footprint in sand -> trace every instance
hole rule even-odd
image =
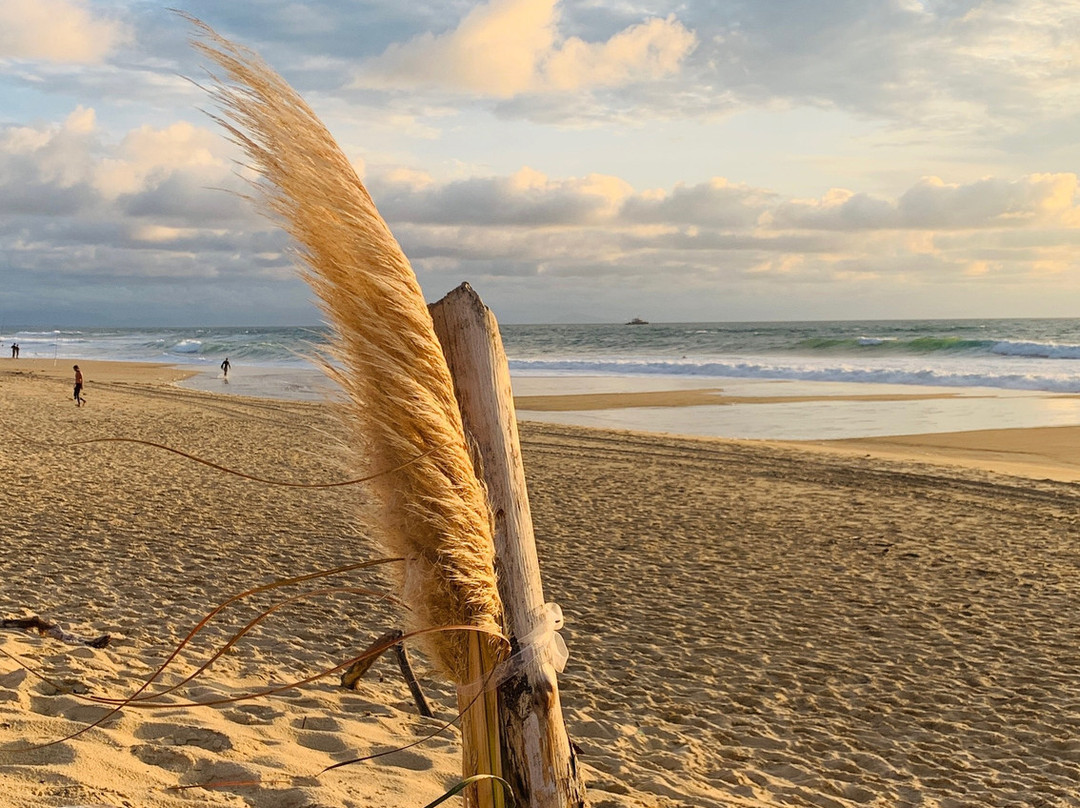
[[[156,741],[175,746],[193,746],[210,751],[221,751],[231,749],[232,744],[229,738],[222,733],[202,728],[169,724],[147,724],[135,730],[135,736],[141,740]]]
[[[272,792],[267,791],[260,795],[261,799],[260,805],[266,808],[330,808],[327,804],[317,800],[318,791],[314,789],[305,789],[295,788]]]
[[[29,675],[27,671],[23,669],[17,669],[0,677],[0,689],[18,689],[26,680]]]
[[[235,723],[246,725],[255,725],[270,724],[285,713],[271,706],[254,704],[255,705],[242,705],[223,713],[225,718]]]
[[[256,770],[244,765],[227,761],[213,760],[199,760],[190,771],[181,777],[183,784],[207,784],[225,782],[234,783],[236,788],[257,787],[260,777]]]
[[[172,772],[179,773],[186,771],[191,768],[194,762],[193,758],[185,752],[174,747],[145,744],[131,748],[131,753],[143,763],[161,768]]]
[[[338,735],[327,732],[312,732],[304,731],[297,734],[297,743],[307,748],[329,753],[337,753],[346,749],[347,745]]]
[[[342,730],[341,723],[336,719],[330,716],[304,716],[304,717],[293,719],[291,723],[295,729],[322,732],[338,732]]]
[[[25,670],[19,669],[0,677],[0,702],[13,702],[21,707],[26,705],[27,701],[28,684],[26,680],[28,675]]]
[[[90,724],[109,718],[102,726],[111,726],[120,720],[120,715],[111,707],[100,705],[90,704],[69,696],[48,696],[44,697],[32,696],[30,700],[30,708],[32,712],[51,717],[62,717],[79,724]]]
[[[415,771],[425,771],[433,768],[433,762],[428,758],[409,751],[398,751],[384,756],[377,759],[381,765],[385,765]]]
[[[0,750],[7,759],[5,763],[16,763],[20,765],[53,767],[75,763],[77,756],[76,750],[71,742],[35,749],[26,749],[27,742],[37,742],[55,740],[54,738],[41,738],[33,739],[29,738],[0,745]]]

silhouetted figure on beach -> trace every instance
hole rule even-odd
[[[231,364],[227,356],[220,366],[223,372],[224,379],[227,379],[228,374]]]
[[[82,397],[83,379],[83,375],[77,364],[73,366],[75,376],[74,391],[74,395],[73,396],[77,406],[81,407],[85,402]]]
[[[19,352],[19,347],[17,343],[13,342],[11,346],[11,354],[12,358],[18,358]]]

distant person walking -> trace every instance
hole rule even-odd
[[[220,366],[223,372],[223,376],[227,379],[229,370],[231,366],[231,364],[227,356]]]
[[[78,365],[74,365],[74,394],[73,396],[77,406],[81,407],[85,402],[82,397],[83,379],[83,375]]]
[[[19,347],[17,343],[13,342],[11,346],[11,358],[18,358],[19,351]]]

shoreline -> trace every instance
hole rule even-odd
[[[1009,428],[903,432],[831,439],[731,438],[677,429],[681,419],[691,412],[698,418],[713,416],[722,409],[765,412],[791,408],[801,404],[822,407],[857,405],[957,404],[965,406],[1057,401],[1080,407],[1080,399],[1056,393],[1019,394],[1014,392],[920,388],[918,392],[904,392],[901,385],[865,385],[872,393],[856,393],[857,386],[826,383],[756,382],[730,385],[742,395],[733,395],[705,380],[610,377],[523,377],[513,383],[525,392],[514,396],[519,421],[557,424],[669,437],[695,437],[719,440],[744,440],[849,456],[868,455],[880,458],[953,466],[1032,478],[1080,482],[1080,425],[1043,426],[1037,425]],[[71,377],[70,365],[83,362],[88,396],[111,385],[164,384],[226,398],[244,398],[244,391],[271,392],[276,384],[288,386],[285,396],[256,395],[259,400],[325,402],[332,399],[335,393],[328,383],[320,387],[321,371],[305,369],[302,382],[275,369],[239,367],[231,381],[202,369],[164,363],[59,359],[0,360],[0,378],[26,376],[66,382]],[[655,430],[621,426],[618,418],[623,413],[643,413],[654,420],[671,419],[677,428]]]
[[[95,381],[90,374],[90,369],[101,369],[104,373],[97,383],[125,383],[172,384],[188,379],[197,374],[200,370],[170,363],[75,359],[61,357],[54,359],[0,359],[0,376],[25,376],[68,381],[73,379],[72,367],[77,364],[82,366],[87,377],[87,385]]]

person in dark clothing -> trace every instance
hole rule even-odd
[[[74,365],[73,367],[75,375],[74,392],[73,396],[77,406],[82,407],[86,401],[82,398],[83,379],[83,375],[78,365]]]

